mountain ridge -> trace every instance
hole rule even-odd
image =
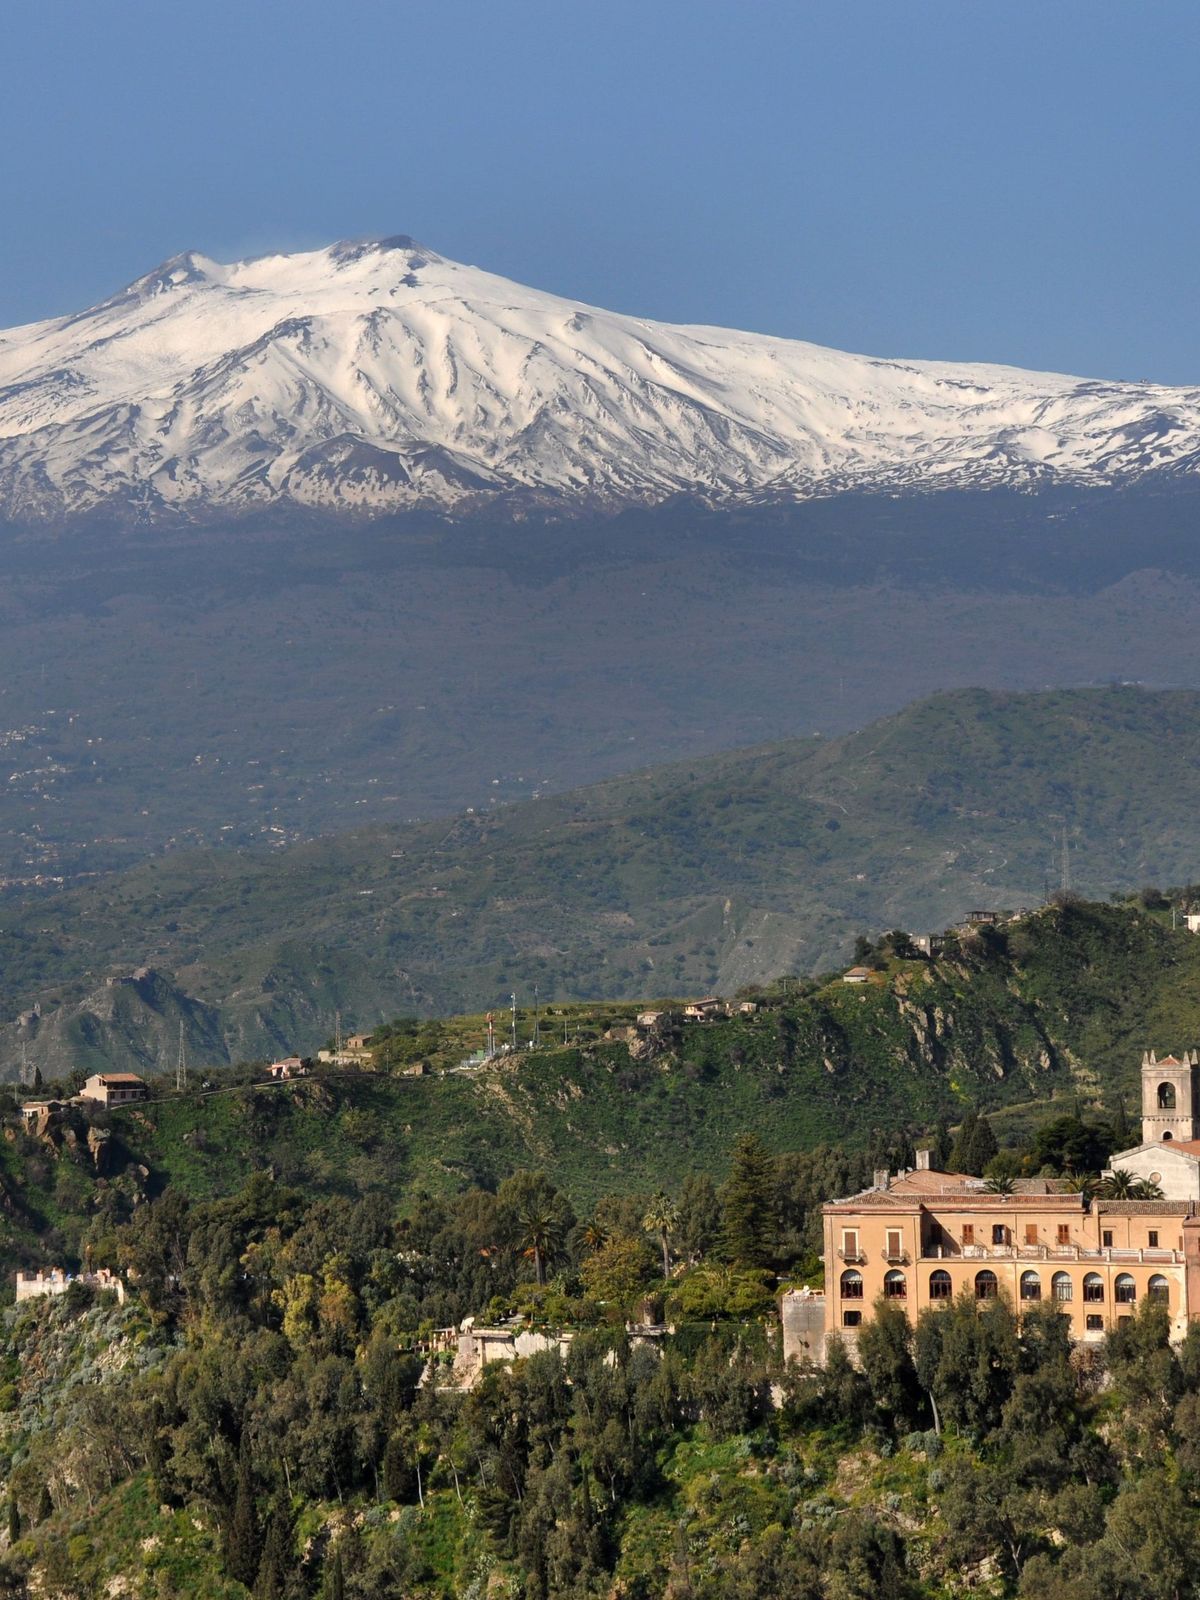
[[[858,930],[937,931],[974,909],[1036,905],[1058,884],[1064,827],[1073,885],[1091,894],[1200,880],[1200,693],[1114,689],[1027,694],[968,691],[937,696],[840,740],[800,739],[674,764],[538,800],[421,824],[369,828],[259,854],[232,850],[169,854],[61,893],[10,902],[0,932],[0,1038],[0,1075],[15,1075],[24,1052],[48,1074],[110,1038],[110,1066],[159,1056],[184,1020],[196,1063],[291,1049],[310,1051],[342,1022],[366,1027],[402,1011],[432,1015],[489,1008],[539,985],[543,1001],[725,992],[786,973],[820,972],[844,959]],[[163,989],[135,1012],[132,987],[118,1029],[107,1031],[112,978],[149,965],[163,976]]]
[[[0,332],[0,518],[37,524],[115,509],[144,520],[236,515],[279,504],[366,516],[415,510],[610,509],[690,497],[714,504],[785,503],[854,489],[893,493],[972,487],[1112,484],[1195,473],[1200,459],[1200,390],[1035,373],[992,364],[879,359],[764,335],[622,315],[510,282],[396,236],[222,265],[192,250],[171,258],[103,302],[75,314]]]

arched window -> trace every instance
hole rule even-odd
[[[1174,1085],[1164,1082],[1159,1085],[1157,1093],[1158,1107],[1163,1110],[1174,1110],[1176,1106],[1176,1091]]]
[[[1073,1284],[1070,1275],[1064,1272],[1058,1272],[1053,1275],[1052,1282],[1052,1295],[1054,1300],[1061,1303],[1073,1301]]]
[[[1026,1271],[1021,1274],[1020,1285],[1020,1298],[1024,1301],[1035,1301],[1041,1299],[1041,1284],[1039,1275],[1033,1271]]]
[[[888,1298],[905,1298],[907,1291],[905,1274],[901,1271],[893,1269],[885,1273],[883,1289],[884,1296]]]
[[[842,1273],[840,1283],[840,1293],[842,1299],[862,1299],[864,1293],[862,1275],[856,1270],[847,1270]]]
[[[976,1298],[980,1300],[996,1298],[998,1291],[998,1281],[995,1273],[988,1269],[984,1269],[977,1274],[975,1280],[975,1288]]]
[[[1083,1298],[1085,1302],[1103,1302],[1105,1297],[1103,1280],[1099,1274],[1093,1273],[1087,1273],[1083,1281]]]
[[[1129,1305],[1134,1303],[1136,1299],[1136,1287],[1133,1277],[1128,1274],[1119,1274],[1114,1281],[1114,1301],[1119,1304]]]
[[[929,1296],[931,1300],[947,1300],[952,1298],[953,1288],[950,1274],[942,1269],[936,1269],[931,1273],[929,1283]]]
[[[1168,1280],[1160,1274],[1155,1274],[1150,1277],[1147,1287],[1148,1298],[1162,1304],[1169,1305],[1169,1287]]]

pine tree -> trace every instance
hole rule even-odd
[[[237,1480],[233,1509],[226,1538],[226,1563],[231,1576],[249,1588],[254,1584],[258,1571],[262,1544],[256,1506],[248,1432],[243,1430],[239,1452]]]
[[[751,1266],[765,1266],[771,1261],[777,1233],[775,1207],[776,1166],[774,1160],[756,1136],[742,1135],[735,1146],[730,1174],[721,1190],[722,1220],[721,1238],[724,1254],[732,1261]]]

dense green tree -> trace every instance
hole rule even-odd
[[[574,1214],[566,1197],[542,1172],[519,1172],[502,1184],[498,1192],[497,1201],[510,1233],[533,1265],[536,1283],[545,1285],[548,1266],[557,1258],[575,1221]]]
[[[858,1341],[858,1356],[877,1413],[885,1426],[892,1430],[907,1432],[919,1426],[924,1420],[923,1396],[912,1354],[913,1329],[905,1310],[893,1301],[881,1300],[875,1304],[870,1319],[861,1330]]]
[[[255,1488],[248,1431],[243,1429],[239,1451],[235,1495],[225,1541],[226,1566],[231,1575],[248,1588],[252,1587],[257,1577],[262,1550],[262,1539],[255,1497]]]
[[[747,1134],[739,1137],[734,1149],[730,1173],[720,1192],[722,1213],[721,1246],[727,1259],[753,1266],[767,1266],[773,1258],[776,1237],[775,1194],[776,1173],[773,1159],[756,1136]]]
[[[688,1173],[682,1183],[679,1196],[679,1221],[676,1232],[677,1245],[685,1260],[694,1262],[704,1257],[715,1247],[719,1239],[721,1218],[720,1203],[713,1180],[706,1173]]]

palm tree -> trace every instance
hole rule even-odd
[[[562,1242],[562,1221],[553,1206],[540,1204],[534,1201],[519,1212],[518,1221],[522,1230],[526,1255],[533,1260],[537,1284],[544,1287],[546,1280],[546,1262]]]
[[[643,1228],[648,1232],[657,1235],[661,1246],[664,1282],[670,1275],[669,1235],[679,1226],[680,1215],[678,1208],[666,1193],[660,1190],[651,1200],[642,1221]]]
[[[1090,1175],[1067,1174],[1063,1180],[1063,1192],[1082,1194],[1089,1203],[1097,1189],[1096,1179]]]
[[[1131,1198],[1139,1200],[1161,1200],[1164,1196],[1160,1185],[1147,1179],[1135,1181],[1131,1191]]]
[[[1009,1174],[997,1174],[986,1179],[984,1187],[987,1192],[994,1194],[1007,1196],[1015,1193],[1015,1179]]]
[[[604,1247],[608,1242],[608,1234],[604,1226],[594,1219],[582,1227],[581,1240],[583,1245],[590,1253],[594,1253]]]
[[[1135,1192],[1137,1181],[1132,1174],[1123,1169],[1118,1169],[1102,1180],[1098,1192],[1102,1198],[1122,1200],[1141,1198]]]

